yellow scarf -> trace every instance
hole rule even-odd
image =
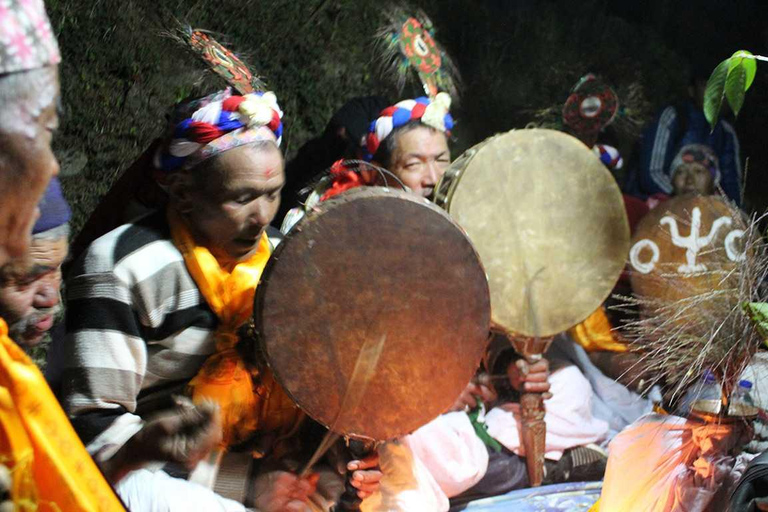
[[[626,352],[629,348],[627,344],[617,340],[612,330],[612,326],[602,306],[581,323],[570,329],[569,332],[576,342],[580,344],[587,352],[598,351]]]
[[[0,461],[11,470],[13,480],[11,496],[19,511],[71,511],[104,512],[125,510],[84,447],[37,367],[8,336],[7,325],[0,318]]]
[[[219,326],[215,334],[216,344],[216,353],[210,356],[190,384],[193,400],[212,399],[219,404],[221,411],[224,447],[243,442],[258,430],[278,430],[284,427],[290,427],[298,421],[300,414],[293,403],[277,384],[269,371],[249,368],[236,351],[238,341],[237,330],[252,317],[255,289],[271,253],[268,237],[263,234],[255,253],[246,260],[238,263],[230,270],[224,269],[206,247],[196,245],[185,221],[177,214],[169,209],[168,218],[173,242],[183,256],[187,269],[197,285],[201,293],[219,320]]]

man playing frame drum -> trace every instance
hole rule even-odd
[[[455,412],[442,416],[396,443],[390,443],[380,450],[384,475],[381,494],[376,494],[363,503],[363,510],[385,510],[396,503],[396,510],[448,510],[448,499],[474,487],[475,493],[498,494],[528,485],[524,459],[506,450],[498,452],[486,445],[475,432],[480,421],[471,421],[464,411],[495,402],[496,396],[488,378],[481,375],[469,384],[450,409]],[[394,177],[381,174],[360,163],[340,162],[332,167],[330,177],[326,178],[311,195],[305,209],[311,212],[322,200],[358,186],[381,184],[394,185],[399,179],[416,195],[428,198],[450,164],[449,131],[453,122],[448,110],[451,98],[441,92],[434,101],[426,97],[403,101],[384,110],[371,127],[371,132],[366,141],[367,157],[390,171]],[[520,391],[546,393],[549,389],[546,359],[528,367],[522,359],[515,361],[506,354],[502,357],[492,356],[501,374],[494,381],[502,378],[511,384],[505,387]],[[305,214],[295,209],[285,218],[284,231],[290,229],[292,223]],[[403,491],[397,484],[413,487],[411,491]]]

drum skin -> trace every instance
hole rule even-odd
[[[485,273],[471,242],[443,210],[423,199],[403,192],[373,186],[352,190],[321,203],[296,225],[274,252],[256,291],[254,313],[261,349],[280,384],[309,416],[340,434],[386,441],[409,433],[446,411],[473,377],[485,350],[490,326],[490,297]],[[383,350],[362,398],[352,411],[340,411],[351,375],[366,340],[376,342],[384,338]]]
[[[468,234],[479,254],[488,274],[491,297],[493,327],[512,337],[519,335],[537,337],[551,336],[566,330],[582,321],[599,307],[611,292],[625,264],[629,246],[629,228],[620,190],[610,173],[584,144],[572,136],[554,130],[533,129],[511,131],[488,139],[456,160],[437,186],[436,200]]]

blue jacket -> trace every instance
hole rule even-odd
[[[639,191],[644,197],[658,193],[671,194],[672,190],[670,165],[680,148],[685,145],[694,143],[705,144],[711,147],[718,157],[721,174],[721,186],[728,197],[739,205],[741,205],[742,171],[738,138],[732,124],[720,119],[712,133],[702,110],[698,109],[690,100],[678,107],[672,106],[666,107],[645,130],[642,139],[638,180]],[[685,133],[680,133],[678,109],[684,109],[687,114]]]

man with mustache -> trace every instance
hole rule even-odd
[[[0,316],[8,323],[10,336],[16,343],[25,348],[36,346],[42,339],[44,335],[53,325],[56,314],[60,308],[61,266],[67,256],[68,244],[70,210],[63,198],[60,185],[57,178],[53,178],[39,207],[41,214],[33,228],[30,250],[26,257],[15,259],[0,268]]]

